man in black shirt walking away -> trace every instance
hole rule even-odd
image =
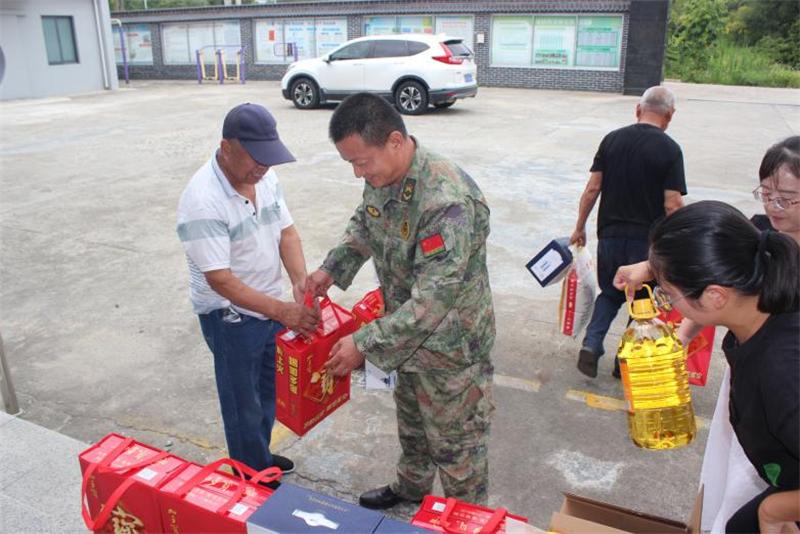
[[[677,143],[665,133],[675,111],[675,97],[670,90],[662,86],[654,86],[646,91],[636,106],[637,123],[611,132],[603,139],[595,156],[588,183],[580,199],[578,219],[569,243],[584,247],[586,243],[586,222],[598,198],[600,199],[597,227],[598,240],[597,261],[598,280],[601,291],[596,300],[594,310],[579,354],[578,369],[588,377],[596,377],[599,358],[604,354],[603,340],[620,307],[625,301],[625,293],[613,287],[613,277],[620,266],[639,262],[648,258],[648,236],[651,225],[659,218],[682,207],[686,189],[682,151]],[[615,367],[614,376],[619,377],[619,370]]]

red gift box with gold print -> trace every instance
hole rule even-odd
[[[347,401],[350,397],[350,374],[340,377],[329,376],[324,367],[333,346],[338,340],[356,331],[356,323],[352,313],[325,297],[320,303],[321,320],[315,333],[308,340],[291,330],[285,329],[278,333],[276,343],[276,418],[296,434],[302,436]]]
[[[356,330],[376,319],[383,317],[385,310],[383,295],[380,287],[369,292],[359,301],[355,305],[352,310],[356,323]]]
[[[429,495],[424,497],[423,502],[411,521],[412,525],[440,532],[461,534],[466,533],[495,534],[505,533],[505,519],[508,517],[527,524],[527,518],[509,513],[506,509],[502,508],[493,509],[468,503],[451,498],[446,498]]]
[[[82,512],[85,524],[90,531],[101,532],[155,533],[164,531],[159,510],[158,493],[160,487],[176,476],[188,464],[184,460],[129,438],[111,433],[80,454],[79,459],[83,474],[82,493]]]
[[[224,457],[204,467],[191,463],[175,477],[162,487],[160,493],[160,507],[164,532],[177,533],[207,533],[211,532],[240,533],[246,532],[246,522],[250,515],[272,495],[273,490],[259,484],[259,481],[270,481],[280,479],[281,470],[273,467],[257,473],[245,465]],[[224,464],[239,472],[235,475],[219,470]]]

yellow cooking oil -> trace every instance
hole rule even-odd
[[[628,423],[630,437],[636,445],[643,448],[660,450],[677,448],[689,444],[697,432],[686,368],[684,348],[671,327],[658,319],[658,314],[650,286],[644,285],[650,297],[628,301],[629,314],[634,321],[621,338],[617,355],[626,399],[628,404]]]

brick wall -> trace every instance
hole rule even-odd
[[[483,34],[486,42],[474,44],[478,72],[478,84],[485,86],[493,86],[595,91],[638,94],[646,87],[660,82],[666,29],[665,0],[606,0],[456,1],[410,2],[398,0],[373,0],[368,2],[316,2],[300,1],[277,4],[181,9],[168,9],[113,13],[112,17],[119,18],[125,23],[149,23],[151,29],[154,65],[129,65],[130,78],[167,79],[196,79],[196,67],[192,65],[163,65],[161,23],[221,20],[236,20],[240,21],[241,41],[246,47],[246,71],[248,79],[279,80],[285,72],[286,65],[256,64],[253,50],[255,19],[293,17],[347,17],[348,39],[362,36],[364,16],[402,14],[461,14],[474,16],[474,32]],[[516,13],[534,14],[538,13],[623,14],[622,44],[619,71],[520,67],[492,67],[490,63],[491,16]],[[628,54],[629,35],[633,36],[636,54]],[[633,35],[630,31],[631,19],[635,23]]]

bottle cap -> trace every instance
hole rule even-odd
[[[658,312],[657,312],[653,302],[650,298],[645,298],[639,299],[633,301],[630,314],[633,319],[650,319],[658,316]]]

